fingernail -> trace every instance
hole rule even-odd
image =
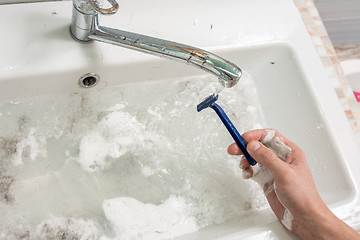
[[[253,142],[249,144],[248,147],[250,152],[255,152],[259,147],[260,149],[260,144],[257,142]]]

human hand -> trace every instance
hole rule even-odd
[[[284,226],[304,239],[329,239],[325,237],[338,228],[337,234],[341,230],[348,230],[342,234],[350,233],[354,234],[354,231],[334,216],[322,200],[317,191],[303,152],[300,148],[276,131],[269,129],[263,129],[261,130],[254,130],[241,135],[248,144],[247,149],[249,153],[259,164],[255,166],[251,166],[244,157],[240,164],[244,172],[244,178],[251,178],[257,182],[264,190],[267,199],[273,211],[279,220],[281,220]],[[242,155],[241,151],[235,143],[228,147],[228,153],[232,155]],[[343,234],[342,239],[346,239]],[[332,235],[330,239],[335,239]]]

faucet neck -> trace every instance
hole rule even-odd
[[[114,14],[119,7],[115,0],[106,0],[111,3],[112,7],[108,9],[101,8],[96,0],[73,0],[73,13],[71,25],[71,33],[74,39],[83,42],[88,42],[95,40],[124,47],[130,48],[135,50],[169,58],[173,60],[180,60],[197,67],[212,74],[217,77],[222,85],[226,87],[232,87],[237,83],[242,74],[241,69],[234,64],[210,52],[186,45],[174,42],[143,35],[110,28],[99,25],[98,20],[98,14]]]

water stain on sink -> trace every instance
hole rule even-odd
[[[8,160],[12,155],[16,153],[17,149],[16,144],[17,146],[18,140],[14,138],[8,138],[0,137],[0,154],[1,158],[0,162],[1,164],[0,168],[4,166],[6,164],[6,160]]]
[[[11,188],[15,180],[12,176],[2,175],[0,173],[0,201],[7,203],[12,203],[14,199],[11,193]]]
[[[18,128],[20,132],[23,132],[27,127],[28,129],[29,121],[30,123],[30,118],[28,116],[24,115],[20,117],[19,116],[18,123]]]
[[[17,139],[7,138],[0,138],[0,201],[8,204],[13,202],[14,198],[11,193],[11,188],[15,180],[15,178],[11,176],[6,174],[7,168],[9,164],[9,161],[12,155],[16,153],[16,145],[18,141]]]
[[[67,225],[62,226],[52,226],[48,224],[45,223],[40,229],[40,231],[45,237],[46,235],[46,239],[52,240],[53,239],[66,239],[77,240],[82,238],[82,236],[75,232],[69,231],[67,228],[68,225],[71,224],[71,219],[68,219],[65,224]]]

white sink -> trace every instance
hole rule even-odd
[[[62,234],[69,236],[85,226],[89,228],[88,234],[98,237],[104,234],[109,237],[120,236],[121,218],[111,217],[111,211],[130,215],[133,226],[126,227],[136,229],[136,216],[141,219],[141,211],[154,211],[162,217],[185,214],[185,223],[174,228],[174,235],[162,233],[164,226],[147,236],[155,239],[177,235],[182,239],[210,239],[214,238],[233,239],[275,239],[283,237],[294,238],[277,221],[255,184],[241,179],[241,172],[238,168],[238,159],[226,155],[226,147],[233,141],[214,113],[209,109],[197,114],[196,105],[217,87],[216,80],[191,66],[100,43],[83,45],[74,41],[68,34],[67,18],[70,14],[70,2],[61,3],[24,5],[23,14],[14,21],[14,26],[4,29],[10,45],[10,34],[20,34],[15,28],[24,28],[23,21],[39,11],[33,26],[42,25],[48,18],[53,22],[36,31],[38,35],[27,40],[15,40],[20,50],[28,50],[30,55],[12,55],[9,49],[1,47],[10,59],[1,61],[0,82],[0,147],[0,156],[6,161],[0,169],[13,179],[7,198],[0,199],[0,209],[5,211],[5,221],[0,224],[22,224],[21,213],[35,221],[14,229],[0,228],[0,236],[17,236],[29,230],[31,238],[35,236],[34,229],[44,238]],[[245,44],[225,44],[221,47],[214,48],[214,52],[241,67],[244,72],[243,80],[232,89],[225,89],[220,95],[219,103],[241,132],[258,127],[274,127],[304,149],[320,195],[332,209],[352,203],[358,194],[347,165],[348,158],[356,156],[352,148],[345,149],[348,126],[333,93],[320,82],[314,83],[313,77],[321,76],[321,70],[316,70],[318,62],[312,65],[292,40],[283,39],[273,42],[266,42],[266,35],[263,43]],[[85,89],[78,86],[78,77],[90,72],[98,73],[101,81],[93,88]],[[158,206],[169,206],[186,212],[163,212]],[[128,209],[133,206],[133,210],[128,212],[120,211],[115,204],[124,204]],[[6,15],[13,6],[1,6],[0,10]],[[117,133],[116,120],[123,127]],[[345,135],[338,135],[343,128]],[[140,153],[149,154],[147,158]],[[311,73],[314,69],[320,73]]]

